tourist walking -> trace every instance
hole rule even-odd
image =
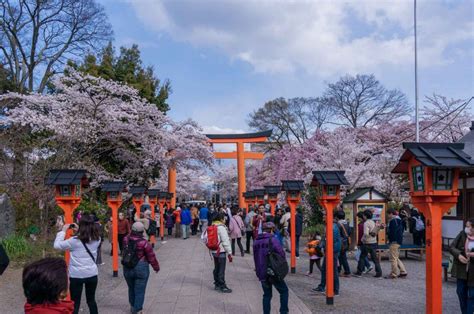
[[[2,244],[0,242],[0,275],[2,275],[7,268],[10,262],[9,258]]]
[[[285,213],[282,217],[280,221],[281,226],[282,224],[283,230],[284,246],[287,252],[291,252],[291,242],[289,230],[289,221],[291,217],[290,208],[291,207],[286,207],[285,209]]]
[[[342,209],[335,212],[335,217],[341,238],[341,250],[338,259],[339,263],[338,272],[340,273],[343,268],[344,272],[341,276],[345,277],[349,277],[351,274],[351,272],[347,257],[347,252],[350,248],[351,242],[350,233],[350,228],[345,218],[345,213]]]
[[[172,230],[175,224],[174,219],[174,217],[172,209],[168,209],[165,213],[164,219],[165,221],[165,227],[167,228],[167,232],[168,236],[171,236],[172,234]]]
[[[253,237],[253,219],[256,214],[253,206],[250,206],[249,211],[245,217],[244,221],[246,233],[246,248],[245,253],[250,254],[250,244],[251,240]]]
[[[317,267],[321,272],[321,259],[323,256],[322,251],[320,246],[321,240],[321,236],[316,231],[310,238],[306,246],[306,247],[305,251],[308,253],[309,257],[309,270],[306,274],[307,276],[311,276],[313,272],[314,266],[315,263]]]
[[[360,257],[357,268],[357,272],[353,276],[360,277],[365,267],[364,259],[370,254],[371,258],[375,265],[375,269],[376,273],[374,277],[378,278],[382,276],[382,271],[376,252],[378,248],[377,239],[378,228],[375,223],[372,219],[373,215],[370,210],[365,210],[362,215],[364,221],[363,230],[363,234],[361,240],[362,244]]]
[[[181,225],[181,207],[178,206],[173,212],[175,227],[175,238],[177,238],[181,237],[182,232]]]
[[[196,235],[198,230],[199,222],[199,210],[196,204],[192,204],[194,205],[191,208],[191,217],[192,221],[191,226],[191,235]]]
[[[458,297],[462,314],[470,314],[474,313],[474,219],[470,218],[466,223],[464,230],[462,230],[450,244],[449,251],[453,257],[453,264],[451,272],[452,277],[456,278],[457,282],[457,288],[456,290]]]
[[[263,291],[263,314],[269,314],[271,311],[271,303],[273,286],[280,293],[280,313],[289,313],[288,302],[289,294],[289,290],[283,278],[281,281],[274,276],[270,277],[267,270],[268,266],[268,257],[270,245],[274,252],[284,258],[285,258],[285,253],[279,241],[272,235],[276,225],[272,222],[265,222],[262,227],[262,233],[258,235],[253,245],[253,252],[256,274],[261,284]]]
[[[145,230],[144,225],[140,222],[135,222],[132,226],[132,231],[130,235],[124,239],[124,254],[122,259],[123,271],[128,288],[128,296],[131,309],[131,313],[142,313],[145,296],[146,288],[149,276],[149,263],[157,274],[160,269],[159,264],[152,247],[150,243],[144,238],[143,234]],[[130,258],[134,254],[136,259]],[[136,260],[129,263],[132,260]]]
[[[425,221],[424,217],[420,214],[416,208],[412,209],[412,210],[410,222],[410,232],[411,232],[413,236],[413,240],[414,244],[420,246],[424,246],[425,244]]]
[[[183,211],[182,209],[181,216],[181,221],[182,237],[183,239],[187,239],[189,236],[190,226],[192,223],[192,218],[190,210],[188,207],[185,207]]]
[[[394,209],[388,209],[387,213],[387,217],[389,221],[387,231],[389,246],[389,258],[391,265],[391,273],[384,278],[390,279],[394,279],[399,277],[403,278],[407,276],[407,272],[404,265],[399,257],[400,252],[399,251],[400,247],[403,243],[404,224],[402,220]]]
[[[362,242],[362,238],[364,230],[364,227],[363,212],[361,211],[357,213],[358,224],[357,225],[358,230],[357,235],[357,250],[355,254],[356,261],[359,262],[361,254]],[[373,270],[373,266],[371,266],[371,265],[367,255],[363,260],[364,264],[364,269],[362,273],[364,274],[368,273]]]
[[[151,211],[147,209],[143,212],[140,212],[139,216],[136,212],[136,214],[134,217],[134,222],[140,222],[144,225],[144,229],[143,234],[144,238],[148,239],[148,232],[150,225],[151,215]]]
[[[244,223],[242,219],[242,211],[238,207],[234,207],[233,210],[233,216],[231,217],[229,226],[230,230],[231,244],[232,252],[232,256],[235,256],[235,242],[237,242],[237,244],[240,250],[241,254],[241,256],[244,256],[244,252],[243,247],[241,241],[242,234],[246,233],[245,232],[245,227]]]
[[[104,228],[96,214],[92,214],[93,218],[96,225],[99,230],[100,238],[100,243],[97,249],[97,253],[96,262],[97,265],[102,265],[106,264],[104,262],[103,264],[101,251],[103,240],[104,242]]]
[[[24,294],[26,298],[26,302],[24,309],[24,314],[54,314],[52,313],[71,314],[74,312],[74,301],[67,300],[68,290],[68,274],[66,262],[63,258],[44,258],[27,265],[23,270],[22,278]]]
[[[74,223],[71,227],[76,234],[72,237],[65,240],[66,233],[70,228],[69,224],[64,225],[61,231],[57,233],[54,243],[54,248],[60,250],[64,251],[68,250],[70,252],[69,271],[69,281],[71,298],[74,302],[74,313],[77,314],[80,308],[82,291],[85,286],[86,301],[91,314],[98,314],[97,304],[95,298],[95,294],[98,282],[98,269],[96,264],[97,252],[100,242],[100,231],[92,216],[83,214],[78,227]]]
[[[218,250],[211,250],[214,262],[214,268],[213,273],[215,289],[216,290],[223,293],[230,293],[233,291],[227,287],[225,280],[226,258],[232,263],[232,258],[231,243],[228,234],[228,230],[225,224],[225,220],[226,214],[221,211],[216,214],[212,224],[217,227],[217,236]]]
[[[324,257],[321,270],[321,278],[320,283],[317,287],[312,289],[312,290],[316,292],[325,293],[326,289],[326,268],[327,258],[333,258],[333,279],[334,295],[337,296],[339,295],[339,287],[340,289],[339,280],[339,274],[337,264],[338,266],[338,258],[341,248],[341,238],[338,226],[334,220],[333,225],[333,256],[329,257],[326,253],[327,243],[326,237],[324,235],[323,240],[321,245],[324,251]],[[324,215],[324,222],[326,218]]]
[[[131,230],[129,221],[125,217],[123,213],[119,213],[118,216],[118,243],[120,251],[120,255],[122,255],[123,245],[123,238],[129,234]]]
[[[256,239],[258,235],[262,233],[263,232],[262,227],[264,222],[266,222],[265,206],[262,204],[258,206],[258,211],[256,215],[253,218],[252,224],[253,228],[253,239]]]
[[[208,213],[209,211],[206,205],[202,206],[199,211],[200,230],[202,232],[203,232],[207,229],[208,223]]]

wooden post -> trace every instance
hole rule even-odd
[[[290,226],[291,250],[290,265],[291,269],[291,273],[296,273],[296,210],[297,202],[290,200],[288,206],[289,204],[290,210]]]
[[[245,205],[245,200],[243,194],[246,190],[246,182],[245,169],[244,148],[244,143],[239,141],[238,143],[237,141],[237,161],[238,183],[238,191],[239,207],[244,209]]]
[[[170,166],[168,170],[168,192],[173,194],[170,203],[171,208],[175,209],[176,207],[176,164],[173,162]]]
[[[63,200],[56,198],[56,202],[59,207],[63,210],[64,214],[65,225],[66,224],[70,224],[74,223],[73,218],[73,214],[75,209],[79,206],[80,202],[80,198],[78,201],[74,200]],[[65,258],[67,265],[69,265],[70,257],[70,253],[67,249],[65,252]],[[72,234],[72,230],[70,229],[65,232],[67,233],[66,234],[65,239],[66,239],[70,238]]]
[[[118,243],[118,209],[121,205],[122,202],[120,198],[120,200],[107,200],[108,205],[111,209],[112,213],[112,252],[113,256],[112,257],[112,261],[113,277],[118,277],[118,252],[119,248]]]
[[[320,200],[326,212],[326,252],[325,256],[326,268],[326,304],[330,305],[334,305],[334,258],[333,241],[334,243],[333,234],[333,221],[334,209],[337,204],[333,202],[331,202],[324,200]]]

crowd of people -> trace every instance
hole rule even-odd
[[[118,214],[118,248],[122,259],[123,275],[128,287],[128,299],[131,313],[142,313],[150,267],[157,273],[160,267],[152,245],[149,241],[152,235],[158,236],[160,228],[165,228],[168,236],[185,239],[198,234],[209,249],[214,262],[213,277],[215,290],[222,293],[233,293],[225,278],[227,262],[232,263],[236,255],[243,257],[247,254],[253,255],[256,277],[261,282],[263,313],[270,313],[273,287],[280,293],[280,313],[288,313],[288,288],[284,279],[288,269],[285,252],[291,251],[291,216],[289,208],[277,208],[272,216],[267,205],[251,206],[247,212],[237,206],[182,204],[173,209],[164,209],[164,225],[160,226],[160,213],[158,207],[153,218],[149,208],[139,214],[133,209]],[[111,231],[111,219],[103,228],[95,215],[78,212],[75,224],[62,224],[54,242],[54,249],[69,252],[69,265],[62,258],[46,258],[27,265],[23,273],[23,287],[26,298],[25,313],[79,313],[83,289],[90,313],[99,313],[95,298],[98,281],[101,245],[105,235]],[[319,293],[326,293],[326,258],[332,258],[334,269],[333,285],[335,297],[340,293],[339,277],[360,277],[375,269],[374,278],[382,278],[382,271],[377,254],[378,246],[378,234],[382,229],[386,232],[391,270],[386,279],[405,278],[409,275],[399,256],[399,251],[404,239],[404,232],[409,229],[418,243],[423,244],[424,219],[415,208],[408,215],[406,211],[387,210],[387,224],[373,220],[373,211],[368,209],[357,213],[358,220],[355,257],[358,265],[352,273],[346,253],[354,247],[351,242],[353,230],[347,222],[344,211],[340,209],[334,212],[333,229],[333,256],[327,257],[325,232],[309,235],[305,250],[309,259],[309,270],[306,275],[313,276],[315,264],[320,273],[320,282],[312,291]],[[474,309],[473,284],[474,270],[469,270],[470,258],[474,256],[474,220],[467,222],[466,227],[451,244],[450,251],[454,258],[452,275],[457,279],[457,290],[462,313],[472,313]],[[298,210],[295,216],[295,254],[299,257],[299,240],[303,232],[303,213]],[[0,245],[0,275],[8,265],[8,258]],[[67,232],[72,232],[73,236],[66,238]],[[275,263],[269,256],[275,256]]]

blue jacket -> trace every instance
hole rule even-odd
[[[208,220],[208,209],[207,207],[203,207],[200,209],[199,218],[201,220]]]
[[[267,255],[269,248],[269,241],[272,241],[273,250],[278,254],[283,257],[285,257],[285,253],[280,243],[277,238],[270,233],[265,232],[258,235],[256,240],[254,242],[253,246],[254,254],[253,252],[256,274],[260,281],[265,281],[267,276]]]
[[[334,254],[339,254],[341,250],[342,242],[342,241],[338,225],[336,224],[338,223],[333,223],[333,250]],[[326,239],[324,238],[322,245],[325,249],[326,245]]]
[[[403,241],[403,236],[404,228],[403,223],[400,217],[398,216],[393,216],[395,217],[390,220],[387,230],[388,237],[389,243],[395,242],[400,245],[402,245]]]
[[[192,223],[192,219],[191,214],[189,208],[185,208],[185,209],[181,211],[181,224],[186,225],[190,225]]]

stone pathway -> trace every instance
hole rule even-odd
[[[223,294],[214,290],[212,274],[213,262],[206,248],[196,236],[186,240],[178,239],[172,239],[159,246],[155,249],[161,268],[159,274],[151,273],[148,282],[144,309],[144,313],[262,313],[262,290],[260,284],[255,275],[252,255],[246,255],[245,257],[235,256],[233,263],[227,263],[226,276],[226,283],[234,291],[230,294]],[[118,285],[112,288],[98,299],[100,313],[129,313],[129,308],[127,300],[127,286],[120,270],[118,278],[109,278],[105,279],[120,281]],[[305,304],[290,290],[290,313],[312,313]],[[272,302],[272,312],[278,313],[279,307],[279,293],[274,289],[274,296]],[[101,271],[107,271],[106,275],[101,273],[101,281],[106,277],[111,277],[108,267],[101,267]]]

